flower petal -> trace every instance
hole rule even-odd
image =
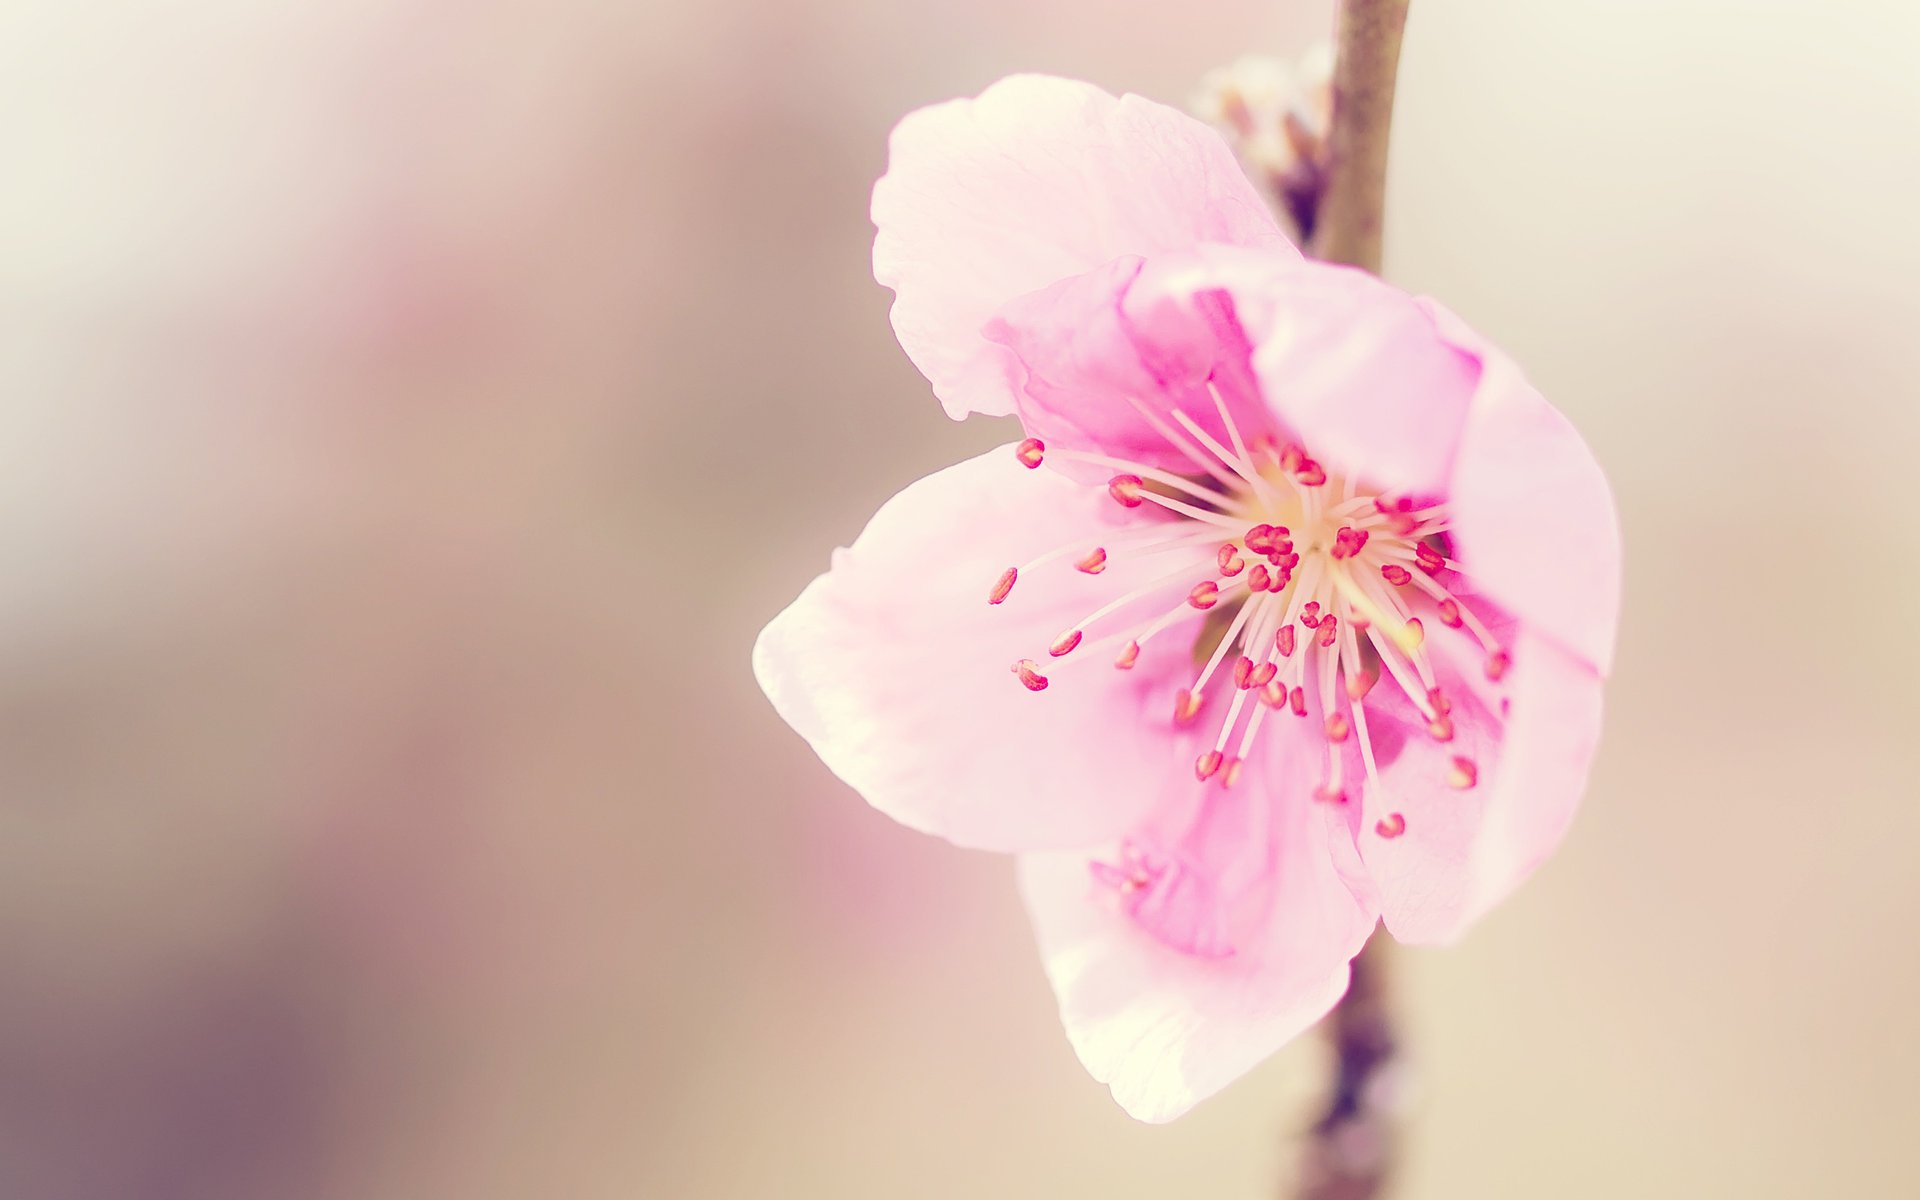
[[[1239,278],[1251,256],[1240,255],[1234,277],[1221,281],[1234,291],[1244,325],[1254,346],[1253,366],[1269,404],[1296,431],[1315,458],[1389,493],[1437,495],[1451,474],[1465,418],[1478,381],[1478,362],[1442,339],[1416,299],[1360,270],[1306,260],[1283,272],[1267,271],[1267,279]]]
[[[1028,432],[1061,449],[1107,455],[1182,474],[1196,473],[1197,459],[1216,464],[1182,421],[1195,424],[1222,449],[1233,449],[1235,433],[1244,440],[1280,433],[1250,374],[1250,348],[1235,311],[1235,298],[1206,274],[1203,264],[1227,253],[1244,255],[1275,271],[1299,264],[1296,252],[1209,246],[1197,252],[1164,254],[1149,261],[1127,256],[1009,302],[986,327],[986,337],[1006,346],[1016,359],[1018,414]],[[1235,423],[1230,432],[1220,413],[1223,404]]]
[[[1243,437],[1264,433],[1302,443],[1322,463],[1395,494],[1437,495],[1449,478],[1479,374],[1479,360],[1442,338],[1424,307],[1412,297],[1364,273],[1262,248],[1211,245],[1147,259],[1124,258],[1011,301],[986,327],[988,339],[1005,344],[1017,359],[1018,413],[1029,432],[1054,444],[1134,459],[1159,468],[1192,472],[1193,462],[1170,447],[1164,431],[1178,410],[1225,447],[1232,443],[1207,384],[1214,383]]]
[[[1166,759],[1160,732],[1171,726],[1169,674],[1191,669],[1186,646],[1167,638],[1144,649],[1134,670],[1119,672],[1091,635],[1064,660],[1049,656],[1052,641],[1103,604],[1167,570],[1165,562],[1142,564],[1116,547],[1098,577],[1075,570],[1076,553],[1023,573],[1003,604],[989,605],[988,595],[1004,570],[1064,543],[1098,547],[1114,533],[1105,489],[1081,486],[1054,472],[1025,469],[1009,445],[917,481],[885,504],[854,543],[762,632],[754,653],[755,674],[776,708],[840,777],[895,820],[968,846],[1002,850],[1055,848],[1106,841],[1132,825],[1156,799],[1147,781]],[[1045,691],[1028,691],[1008,668],[1028,658],[1051,680]],[[1188,583],[1170,583],[1176,600]]]
[[[1232,794],[1210,786],[1213,827],[1202,838],[1216,847],[1235,842],[1256,847],[1265,920],[1226,947],[1207,941],[1203,953],[1185,953],[1123,912],[1110,889],[1097,882],[1085,853],[1023,855],[1020,867],[1022,888],[1069,1039],[1084,1065],[1131,1115],[1148,1122],[1170,1121],[1238,1078],[1325,1015],[1346,991],[1350,964],[1376,923],[1374,902],[1358,870],[1350,835],[1335,809],[1311,801],[1310,754],[1273,751],[1249,766],[1246,778]],[[1229,873],[1210,880],[1217,887],[1237,886]]]
[[[1482,360],[1481,381],[1469,413],[1451,486],[1450,511],[1460,559],[1467,565],[1476,586],[1538,632],[1553,636],[1604,675],[1610,670],[1615,645],[1620,599],[1621,547],[1617,516],[1610,488],[1593,455],[1572,425],[1528,384],[1512,360],[1436,303],[1423,302],[1448,340]]]
[[[1006,353],[979,336],[987,319],[1009,300],[1124,255],[1148,255],[1208,241],[1286,247],[1288,243],[1217,133],[1175,109],[1130,95],[1118,99],[1087,83],[1027,74],[1000,80],[976,98],[951,101],[910,113],[892,133],[888,171],[873,190],[874,277],[897,294],[891,316],[900,342],[952,416],[1012,413],[1014,400],[1005,380]]]
[[[1382,761],[1382,790],[1369,792],[1358,835],[1361,854],[1380,891],[1384,923],[1399,941],[1418,943],[1448,943],[1510,893],[1559,845],[1583,794],[1600,729],[1602,680],[1595,669],[1553,641],[1520,629],[1507,676],[1510,713],[1504,723],[1482,706],[1477,688],[1453,681],[1478,671],[1479,655],[1464,636],[1437,629],[1428,639],[1442,683],[1453,698],[1454,740],[1438,744],[1424,735],[1424,721],[1397,689],[1381,686],[1369,698],[1368,717]],[[1463,757],[1477,769],[1477,779],[1464,789],[1449,780],[1455,756]],[[1380,836],[1373,823],[1394,811],[1404,816],[1404,830],[1392,838]],[[1449,659],[1444,649],[1451,644],[1461,651]]]

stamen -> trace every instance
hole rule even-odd
[[[1172,417],[1196,440],[1258,493],[1265,495],[1264,482],[1252,465],[1242,457],[1228,450],[1206,432],[1181,409],[1172,409]]]
[[[1463,790],[1473,788],[1477,782],[1477,764],[1471,759],[1456,755],[1452,760],[1448,778],[1450,783],[1454,788]]]
[[[1052,657],[1063,657],[1079,645],[1082,639],[1082,630],[1075,629],[1062,634],[1052,643],[1049,652]]]
[[[1219,770],[1224,758],[1222,751],[1210,749],[1200,755],[1196,761],[1195,771],[1196,777],[1199,781],[1204,782],[1210,778]]]
[[[1143,479],[1137,474],[1120,474],[1112,477],[1108,485],[1109,494],[1115,501],[1128,508],[1137,508],[1143,501]]]
[[[1226,471],[1162,419],[1135,396],[1129,395],[1125,398],[1138,414],[1166,440],[1190,460],[1227,487],[1237,489],[1241,481]]]
[[[1397,838],[1405,832],[1406,822],[1404,815],[1398,812],[1392,812],[1376,822],[1375,831],[1380,837],[1387,839]]]
[[[1000,605],[1010,593],[1018,577],[1017,568],[1010,567],[1003,572],[994,585],[989,595],[989,605]]]
[[[1219,587],[1213,580],[1205,580],[1193,586],[1188,595],[1188,604],[1198,610],[1206,610],[1212,608],[1219,600]]]
[[[1020,442],[1016,450],[1016,457],[1021,464],[1029,469],[1039,468],[1044,459],[1045,445],[1040,439],[1029,437]]]
[[[1291,657],[1295,649],[1296,631],[1292,623],[1282,625],[1276,635],[1276,647],[1281,657]]]
[[[1221,575],[1229,577],[1238,575],[1245,567],[1245,563],[1238,553],[1238,549],[1234,543],[1229,542],[1222,545],[1216,553],[1216,561]],[[1253,590],[1263,590],[1256,586]]]
[[[1107,563],[1107,551],[1103,548],[1097,547],[1076,563],[1076,569],[1085,574],[1096,575],[1104,571]]]
[[[1486,659],[1485,672],[1488,679],[1492,681],[1500,681],[1510,668],[1512,660],[1510,654],[1504,650],[1496,650]]]
[[[1363,700],[1377,683],[1379,677],[1377,672],[1371,669],[1362,669],[1358,671],[1348,671],[1345,676],[1345,689],[1350,701],[1357,705]],[[1353,647],[1349,642],[1349,651]]]
[[[1388,582],[1396,586],[1404,586],[1411,581],[1412,576],[1405,568],[1397,564],[1387,564],[1381,568],[1382,575]]]
[[[1190,722],[1197,716],[1204,704],[1204,696],[1198,692],[1182,688],[1176,692],[1173,718],[1176,725],[1184,725]]]
[[[1030,691],[1037,692],[1045,690],[1049,682],[1046,677],[1038,673],[1038,664],[1029,659],[1023,659],[1013,663],[1011,671],[1019,677],[1022,684]]]
[[[1062,450],[1054,452],[1057,458],[1113,469],[1124,474],[1139,476],[1143,480],[1151,480],[1216,505],[1224,509],[1234,507],[1235,501],[1231,496],[1173,472],[1159,469],[1140,463],[1111,456],[1081,451]]]
[[[1140,651],[1139,641],[1130,639],[1126,643],[1117,657],[1114,664],[1117,669],[1126,670],[1133,668],[1138,658]]]

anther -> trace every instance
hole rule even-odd
[[[1429,705],[1436,714],[1449,714],[1452,710],[1452,702],[1438,686],[1428,689],[1427,698]]]
[[[1415,551],[1418,567],[1431,576],[1437,575],[1444,565],[1444,559],[1439,553],[1423,542],[1416,544]]]
[[[1300,623],[1307,628],[1317,628],[1320,623],[1319,611],[1321,606],[1316,602],[1311,601],[1302,606],[1300,614]]]
[[[1458,603],[1450,598],[1441,602],[1438,607],[1439,620],[1448,628],[1460,628],[1463,623]]]
[[[1448,781],[1452,787],[1463,790],[1473,788],[1477,781],[1477,765],[1472,759],[1455,755],[1451,760],[1451,765],[1448,776]]]
[[[1250,676],[1249,687],[1254,688],[1264,687],[1273,679],[1278,669],[1278,665],[1270,661],[1264,661],[1254,667]]]
[[[1230,542],[1222,545],[1217,552],[1216,559],[1220,575],[1227,577],[1237,576],[1244,568],[1245,563],[1238,553],[1238,548]]]
[[[1054,657],[1063,657],[1079,645],[1082,639],[1082,631],[1075,629],[1062,634],[1050,645],[1049,654]]]
[[[1375,831],[1380,837],[1388,839],[1396,838],[1402,835],[1406,828],[1406,821],[1403,814],[1394,811],[1376,822]]]
[[[1323,467],[1314,460],[1306,459],[1301,464],[1295,475],[1296,482],[1305,487],[1317,487],[1325,484],[1327,476]]]
[[[1050,680],[1038,673],[1036,662],[1029,659],[1022,659],[1013,664],[1011,670],[1028,690],[1036,692],[1046,690]]]
[[[1223,789],[1230,789],[1236,784],[1240,776],[1243,764],[1243,760],[1236,756],[1229,756],[1224,760],[1220,776],[1220,784]]]
[[[1133,668],[1137,660],[1140,650],[1140,646],[1137,640],[1129,640],[1123,647],[1113,663],[1117,669],[1126,670]]]
[[[1409,649],[1416,649],[1424,643],[1424,627],[1420,619],[1416,617],[1408,619],[1404,628],[1404,640]]]
[[[1266,523],[1261,523],[1250,528],[1244,536],[1245,545],[1249,551],[1262,555],[1272,554],[1278,549],[1281,541],[1288,537],[1289,530]]]
[[[1295,650],[1296,631],[1292,623],[1287,623],[1280,628],[1276,635],[1276,647],[1281,657],[1290,657]]]
[[[1345,714],[1336,712],[1329,715],[1325,722],[1325,729],[1328,740],[1336,744],[1345,742],[1350,734],[1350,722]]]
[[[1324,783],[1316,787],[1314,794],[1315,799],[1322,803],[1333,805],[1344,805],[1348,799],[1346,792],[1342,789]]]
[[[1016,456],[1022,465],[1030,469],[1038,468],[1043,462],[1045,446],[1040,439],[1029,437],[1022,441],[1016,449]]]
[[[1242,690],[1246,690],[1253,686],[1251,680],[1255,665],[1253,660],[1243,655],[1236,661],[1234,669],[1234,680],[1237,687]]]
[[[1388,564],[1382,567],[1382,575],[1387,581],[1395,586],[1404,586],[1411,582],[1411,573],[1402,566],[1395,564]]]
[[[1495,650],[1486,661],[1485,670],[1488,680],[1499,681],[1511,667],[1511,656],[1505,650]]]
[[[1003,572],[994,585],[989,596],[989,604],[994,605],[999,605],[1006,599],[1015,584],[1018,575],[1017,568],[1009,567]]]
[[[1247,583],[1250,592],[1258,593],[1268,589],[1272,580],[1272,576],[1267,565],[1263,563],[1255,563],[1248,574]]]
[[[1195,765],[1195,773],[1198,780],[1204,782],[1213,776],[1219,769],[1222,764],[1224,757],[1222,752],[1218,750],[1209,750],[1199,756]]]
[[[1378,681],[1379,674],[1369,668],[1345,675],[1345,690],[1350,700],[1355,703],[1362,701]]]
[[[1115,501],[1128,508],[1137,507],[1144,502],[1142,495],[1144,482],[1139,475],[1121,474],[1112,477],[1109,482],[1108,489],[1110,495]]]
[[[1107,554],[1104,548],[1096,547],[1087,555],[1076,563],[1076,568],[1083,573],[1097,575],[1104,571],[1107,563]]]
[[[1343,526],[1337,531],[1334,544],[1330,551],[1330,556],[1336,560],[1356,556],[1362,551],[1370,535],[1367,531],[1356,529],[1350,526]]]
[[[1212,608],[1218,601],[1219,589],[1217,584],[1211,580],[1205,580],[1193,586],[1188,595],[1188,604],[1199,611]]]
[[[1443,743],[1451,741],[1454,735],[1454,728],[1451,716],[1445,713],[1440,713],[1428,724],[1428,732],[1435,740]]]
[[[1336,616],[1329,614],[1321,619],[1317,641],[1319,646],[1323,648],[1328,648],[1334,645],[1337,635],[1337,630],[1339,622]]]
[[[1173,719],[1176,724],[1185,724],[1193,720],[1200,710],[1204,702],[1204,697],[1185,688],[1180,688],[1175,696]]]
[[[1296,716],[1304,717],[1306,713],[1306,698],[1303,686],[1295,686],[1290,693],[1289,702],[1291,710]]]
[[[1270,681],[1261,688],[1259,700],[1269,708],[1275,710],[1283,709],[1287,706],[1288,689],[1282,684],[1277,681]]]

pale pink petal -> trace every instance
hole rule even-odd
[[[1195,458],[1216,462],[1180,418],[1193,423],[1221,449],[1231,452],[1260,435],[1282,435],[1251,376],[1250,347],[1238,321],[1233,295],[1210,280],[1200,265],[1229,248],[1209,248],[1195,253],[1163,255],[1146,262],[1129,256],[1010,302],[987,326],[987,337],[1006,346],[1017,360],[1018,412],[1024,428],[1056,449],[1094,453],[1191,475],[1200,470]],[[1301,261],[1293,251],[1238,249],[1233,251],[1282,270]],[[1063,457],[1055,467],[1075,470]]]
[[[1572,425],[1533,389],[1510,359],[1437,304],[1423,302],[1449,340],[1482,360],[1481,382],[1469,413],[1451,486],[1450,509],[1458,552],[1477,586],[1537,632],[1554,637],[1604,675],[1609,671],[1614,651],[1620,600],[1621,547],[1617,516],[1610,488],[1593,455]]]
[[[1022,887],[1069,1039],[1081,1061],[1131,1115],[1148,1122],[1167,1122],[1235,1080],[1320,1019],[1346,991],[1350,964],[1376,923],[1374,907],[1338,811],[1310,800],[1313,781],[1302,746],[1262,755],[1232,793],[1209,784],[1201,794],[1216,808],[1203,839],[1184,848],[1215,893],[1247,890],[1262,919],[1249,923],[1245,912],[1202,924],[1201,953],[1186,945],[1196,920],[1189,914],[1177,925],[1129,916],[1095,865],[1119,860],[1119,846],[1094,856],[1072,853],[1021,856]],[[1164,817],[1144,835],[1167,840]],[[1181,790],[1191,796],[1196,788],[1189,773]]]
[[[1255,347],[1253,365],[1268,402],[1298,433],[1313,456],[1340,473],[1356,476],[1375,488],[1399,494],[1439,494],[1452,472],[1465,418],[1479,379],[1478,361],[1442,339],[1424,309],[1405,293],[1359,270],[1304,260],[1288,270],[1228,283],[1239,301],[1240,316]],[[1234,274],[1250,265],[1251,256],[1239,255]]]
[[[1454,738],[1443,744],[1426,736],[1423,720],[1399,691],[1383,684],[1368,695],[1368,720],[1382,765],[1382,789],[1369,789],[1358,832],[1362,857],[1380,889],[1383,919],[1396,939],[1419,943],[1447,943],[1511,892],[1559,845],[1584,791],[1600,728],[1602,679],[1593,668],[1551,640],[1521,629],[1513,641],[1513,664],[1505,677],[1511,710],[1504,723],[1480,702],[1485,690],[1472,685],[1482,660],[1464,636],[1437,629],[1428,638],[1443,685],[1453,697]],[[1398,813],[1405,822],[1397,836],[1382,836],[1375,823]],[[1456,756],[1467,761],[1475,774],[1470,787],[1453,775]]]
[[[1218,134],[1177,110],[1131,95],[1118,98],[1082,82],[1028,74],[1001,80],[976,98],[948,102],[913,112],[893,130],[888,171],[873,190],[874,276],[897,293],[891,316],[900,343],[929,380],[951,416],[1011,413],[1005,351],[979,336],[987,319],[1011,299],[1125,255],[1151,255],[1208,241],[1286,247],[1287,242]]]
[[[1082,551],[1024,573],[1002,605],[987,602],[1001,572],[1058,545],[1099,546],[1114,532],[1106,490],[1076,485],[1056,473],[1020,466],[1010,445],[919,480],[884,505],[850,549],[763,630],[754,654],[755,675],[781,715],[810,742],[828,766],[878,808],[906,824],[969,846],[1006,850],[1085,845],[1112,838],[1136,822],[1157,798],[1146,782],[1165,765],[1164,745],[1152,732],[1170,725],[1168,671],[1191,670],[1185,644],[1150,645],[1131,672],[1112,668],[1113,650],[1086,643],[1061,660],[1048,654],[1053,639],[1104,603],[1167,568],[1115,554],[1102,575],[1081,574],[1073,565]],[[1045,691],[1029,692],[1009,669],[1025,657],[1051,680]]]
[[[1010,302],[987,326],[987,337],[1006,345],[1017,358],[1018,413],[1029,432],[1063,448],[1099,451],[1159,468],[1192,472],[1195,464],[1167,442],[1173,411],[1182,412],[1225,448],[1234,446],[1207,385],[1211,379],[1243,439],[1262,433],[1301,443],[1323,464],[1397,494],[1437,495],[1451,475],[1464,421],[1478,381],[1479,361],[1441,338],[1428,314],[1414,299],[1366,274],[1257,247],[1206,246],[1149,260],[1121,259]]]

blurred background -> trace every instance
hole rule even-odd
[[[868,265],[867,192],[900,114],[1035,68],[1183,103],[1204,71],[1254,49],[1294,56],[1330,30],[1331,0],[985,0],[946,6],[875,0],[364,0],[87,5],[15,0],[0,15],[0,1195],[8,1200],[417,1200],[421,1198],[1274,1196],[1321,1079],[1320,1049],[1303,1042],[1171,1128],[1133,1125],[1080,1070],[1059,1030],[1006,863],[892,826],[829,776],[759,696],[748,667],[752,637],[899,486],[1007,437],[993,423],[950,424],[894,343]],[[1498,337],[1588,435],[1620,494],[1628,547],[1628,603],[1607,739],[1588,804],[1561,856],[1456,950],[1399,955],[1401,995],[1420,1084],[1401,1197],[1890,1196],[1912,1188],[1920,1097],[1916,530],[1907,513],[1920,438],[1919,9],[1893,0],[1416,0],[1404,55],[1388,225],[1388,273]]]

